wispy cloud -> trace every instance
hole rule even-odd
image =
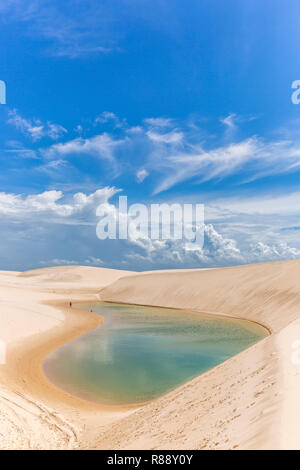
[[[267,142],[257,137],[253,137],[237,143],[233,143],[206,151],[200,146],[195,145],[188,147],[182,152],[178,151],[167,155],[162,162],[161,169],[166,175],[157,186],[155,190],[156,194],[172,187],[179,183],[193,178],[199,182],[203,182],[216,179],[221,180],[232,175],[240,174],[240,182],[244,183],[268,176],[278,174],[283,174],[300,169],[300,143],[288,141],[277,141]]]
[[[230,114],[224,118],[221,118],[220,121],[225,127],[225,137],[228,139],[233,139],[235,134],[236,134],[238,128],[237,123],[237,115],[233,113]]]
[[[80,155],[94,157],[109,162],[116,177],[119,171],[119,168],[115,153],[117,149],[123,145],[126,139],[113,139],[107,132],[90,138],[84,138],[80,137],[63,143],[54,144],[48,148],[40,149],[40,153],[47,158],[64,158],[68,156]]]
[[[263,194],[259,196],[243,197],[241,195],[238,197],[229,197],[220,199],[216,198],[214,200],[214,205],[218,206],[235,213],[253,215],[274,215],[279,214],[283,215],[294,214],[300,215],[300,191],[296,191],[288,192],[286,190],[284,194]]]
[[[18,113],[16,109],[8,111],[9,116],[8,123],[14,126],[18,130],[35,141],[41,140],[44,137],[48,137],[53,140],[57,140],[61,138],[61,137],[68,132],[65,128],[58,124],[53,123],[49,121],[43,124],[39,119],[27,119],[23,117]]]
[[[57,176],[57,174],[59,170],[67,168],[69,165],[67,161],[62,159],[57,159],[59,160],[52,160],[48,162],[44,163],[36,168],[35,170],[49,175],[50,176]]]
[[[16,155],[21,158],[26,159],[39,159],[39,158],[36,151],[32,149],[25,147],[22,143],[18,141],[12,140],[13,141],[8,141],[6,144],[7,149],[6,147],[3,151],[8,154],[15,155]]]
[[[39,0],[8,0],[0,5],[0,9],[5,15],[5,22],[18,22],[23,24],[22,29],[23,33],[48,42],[49,46],[46,50],[49,54],[61,57],[68,57],[72,59],[94,54],[107,53],[119,49],[116,43],[118,36],[112,25],[113,20],[111,16],[112,11],[105,5],[91,0],[81,1],[66,0],[63,4],[59,2]]]
[[[227,117],[219,119],[221,120],[219,121],[227,127],[227,128],[231,129],[235,129],[237,127],[235,122],[236,114],[232,113],[233,114],[229,114]]]
[[[115,128],[121,128],[126,125],[126,119],[120,119],[115,113],[107,111],[105,111],[95,118],[94,123],[95,125],[100,124],[113,123]]]
[[[62,161],[71,156],[87,156],[105,161],[109,163],[114,176],[118,176],[123,170],[132,172],[138,183],[151,174],[154,195],[190,180],[195,184],[212,181],[221,181],[229,177],[236,176],[238,185],[246,184],[268,176],[290,173],[300,171],[300,140],[297,133],[294,139],[281,138],[269,140],[254,136],[239,141],[235,138],[225,142],[221,135],[219,139],[205,135],[197,126],[191,128],[191,118],[180,122],[165,118],[151,118],[143,121],[138,126],[131,127],[125,119],[118,117],[115,113],[106,111],[99,114],[90,124],[89,129],[85,130],[81,122],[73,133],[76,138],[31,150],[21,144],[15,147],[17,153],[24,157],[31,158],[37,157]],[[26,119],[14,110],[10,112],[9,121],[15,128],[35,141],[47,137],[53,140],[60,140],[68,131],[60,125],[49,122],[44,123],[35,119]],[[236,115],[230,115],[222,121],[228,130],[235,129],[237,120],[243,123],[243,118]],[[83,137],[83,135],[95,133],[95,127],[91,124],[102,125],[113,124],[109,132]],[[126,150],[127,161],[125,167],[119,158]],[[221,141],[224,145],[217,145]]]
[[[69,266],[84,265],[97,266],[101,266],[106,263],[104,263],[101,258],[96,257],[92,256],[87,257],[86,259],[74,260],[55,258],[51,259],[47,261],[40,261],[40,265],[48,267],[49,266]]]
[[[174,119],[170,118],[159,117],[155,118],[145,118],[143,121],[145,125],[155,128],[166,128],[172,126],[174,122]]]
[[[46,261],[42,260],[39,264],[46,267],[55,266],[68,266],[77,265],[81,264],[77,261],[73,260],[62,259],[58,258],[53,258],[53,259]]]
[[[159,142],[167,144],[173,144],[182,142],[184,135],[183,133],[178,131],[176,129],[167,133],[160,133],[152,131],[147,131],[147,135],[149,139],[155,142]]]
[[[141,169],[137,171],[136,176],[138,183],[142,183],[149,175],[148,171],[145,169]]]

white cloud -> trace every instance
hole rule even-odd
[[[255,221],[249,221],[246,225],[238,219],[233,223],[225,217],[215,225],[207,222],[204,228],[204,243],[203,247],[195,244],[187,245],[185,240],[153,240],[149,238],[144,239],[135,237],[131,232],[127,241],[127,248],[124,248],[124,255],[120,260],[131,268],[143,269],[181,267],[207,267],[226,266],[267,261],[273,261],[300,257],[300,249],[284,240],[282,232],[275,232],[269,227],[262,226]],[[106,213],[118,214],[118,209],[115,205],[106,203]],[[115,242],[117,248],[119,242]]]
[[[155,142],[169,144],[173,144],[182,142],[184,135],[183,133],[176,130],[173,130],[173,131],[166,133],[163,134],[152,131],[147,131],[147,135],[149,139]]]
[[[131,127],[130,126],[127,130],[126,128],[126,133],[131,134],[139,134],[143,133],[144,130],[142,126],[135,126]]]
[[[58,140],[60,138],[66,133],[67,133],[67,130],[60,125],[49,122],[48,121],[45,130],[45,135],[49,136],[50,138],[54,140]]]
[[[95,125],[100,123],[101,124],[105,124],[109,122],[113,122],[115,126],[115,127],[120,128],[126,124],[126,120],[125,119],[121,120],[119,118],[116,114],[112,112],[105,111],[95,118],[94,123]]]
[[[40,120],[36,119],[24,119],[15,109],[9,111],[9,116],[8,123],[15,126],[19,131],[28,136],[34,141],[38,141],[44,137],[48,137],[53,140],[56,140],[62,137],[68,131],[60,125],[49,122],[43,124]]]
[[[48,261],[41,261],[40,264],[44,266],[65,266],[76,265],[81,264],[77,261],[73,260],[60,259],[58,258],[54,258]]]
[[[220,119],[220,121],[225,127],[225,136],[228,141],[233,139],[238,129],[237,123],[236,123],[238,119],[239,119],[237,115],[233,113],[229,114],[229,115],[222,119]]]
[[[68,163],[67,161],[62,159],[57,159],[59,160],[52,160],[37,167],[34,169],[37,171],[45,173],[51,176],[52,175],[57,175],[58,170],[68,167]]]
[[[237,198],[229,198],[216,199],[213,201],[213,205],[221,209],[225,209],[235,214],[270,215],[300,214],[300,191],[296,191],[283,194],[263,194],[258,197],[244,197],[240,196]]]
[[[92,44],[82,45],[78,44],[76,45],[69,40],[72,33],[72,31],[66,28],[63,34],[65,35],[65,39],[61,45],[61,47],[57,49],[52,49],[52,55],[60,57],[64,57],[66,56],[72,59],[75,59],[83,56],[101,53],[108,53],[112,51],[117,49],[116,48],[100,46],[93,46]],[[57,40],[58,38],[54,29],[53,31],[49,31],[48,38]]]
[[[103,112],[96,118],[96,122],[105,123],[111,121],[118,130],[115,134],[106,132],[88,137],[78,136],[67,141],[55,143],[48,147],[41,148],[37,151],[23,148],[15,151],[24,157],[31,158],[38,156],[58,160],[64,160],[67,156],[78,155],[94,157],[109,161],[116,177],[122,169],[130,169],[136,176],[139,183],[139,168],[147,168],[147,172],[156,177],[153,194],[158,194],[186,181],[193,180],[194,185],[209,181],[221,181],[226,178],[237,174],[239,184],[244,184],[268,176],[293,172],[300,170],[300,142],[298,138],[267,141],[256,136],[237,142],[231,142],[221,146],[213,145],[214,140],[209,141],[209,136],[205,136],[198,128],[191,130],[190,120],[181,123],[180,129],[174,126],[174,122],[167,118],[150,118],[144,121],[144,126],[128,127],[124,120],[121,121],[113,112]],[[56,139],[65,135],[66,130],[60,126],[49,122],[45,124],[38,121],[24,119],[15,111],[11,111],[9,122],[36,141],[46,136]],[[221,120],[229,130],[234,129],[235,121],[243,119],[232,114]],[[119,163],[118,158],[126,147],[126,165]],[[80,124],[75,131],[80,133],[84,130]]]
[[[38,216],[45,215],[48,221],[51,221],[51,217],[59,217],[61,223],[65,218],[67,223],[69,218],[79,217],[83,216],[82,222],[88,222],[91,215],[95,218],[95,211],[99,204],[105,203],[120,190],[113,187],[104,187],[88,195],[81,192],[76,193],[66,201],[63,192],[54,190],[45,192],[38,194],[32,194],[25,196],[8,193],[0,192],[0,216],[8,216],[20,219],[30,216]]]
[[[40,261],[39,265],[40,264],[44,266],[61,266],[82,265],[80,266],[88,265],[95,266],[104,265],[103,261],[99,258],[93,256],[89,256],[87,259],[77,260],[73,260],[57,258],[54,258],[47,261]]]
[[[83,126],[80,124],[76,126],[74,130],[77,134],[82,134],[83,130]]]
[[[276,174],[283,174],[300,169],[300,143],[288,141],[266,142],[256,137],[253,137],[237,143],[233,143],[207,151],[203,149],[202,145],[194,145],[184,151],[174,151],[173,154],[166,155],[161,163],[161,171],[167,174],[156,187],[155,192],[156,193],[166,190],[181,182],[194,178],[198,178],[198,183],[215,179],[221,180],[228,176],[234,175],[243,170],[243,174],[248,176],[243,176],[245,182]],[[159,171],[159,158],[156,161],[156,170]]]
[[[0,193],[0,215],[8,215],[23,216],[30,214],[44,212],[51,212],[63,216],[71,215],[73,209],[71,205],[63,204],[56,204],[62,197],[62,191],[47,191],[43,193],[35,195],[29,195],[24,197],[20,195]]]
[[[4,152],[14,155],[16,155],[19,157],[27,159],[37,159],[39,158],[36,151],[32,149],[28,148],[25,147],[21,142],[17,141],[8,141],[6,144],[8,148],[4,149]]]
[[[247,161],[256,153],[256,139],[250,139],[238,144],[232,144],[228,146],[215,149],[206,152],[199,146],[197,153],[191,151],[185,152],[178,152],[165,158],[163,167],[167,168],[167,175],[156,188],[155,193],[166,190],[179,183],[194,177],[200,177],[201,181],[206,181],[215,178],[224,177],[233,173]]]
[[[145,169],[141,169],[137,171],[136,175],[138,183],[142,183],[148,176],[149,174],[147,170]]]
[[[151,127],[163,128],[172,126],[174,121],[173,119],[169,118],[157,117],[159,118],[145,118],[143,122],[147,125]]]
[[[92,256],[90,256],[85,260],[85,264],[88,264],[96,266],[103,265],[104,263],[101,258],[96,257]]]
[[[105,123],[110,120],[111,120],[115,121],[119,119],[118,118],[113,112],[103,111],[95,120],[95,122]]]
[[[188,250],[184,241],[178,240],[154,240],[130,239],[129,243],[137,249],[128,251],[126,258],[129,264],[136,263],[144,268],[159,267],[176,267],[180,266],[189,267],[209,267],[239,265],[251,263],[300,258],[300,250],[294,247],[289,246],[286,242],[275,242],[268,244],[260,242],[243,244],[243,246],[238,246],[237,241],[232,238],[225,237],[217,231],[211,223],[205,226],[205,239],[203,248]]]
[[[9,111],[9,116],[8,123],[13,125],[19,130],[23,133],[29,135],[35,142],[35,140],[39,140],[43,135],[43,127],[40,121],[38,120],[28,120],[24,118],[23,118],[18,114],[16,110],[13,110]]]
[[[223,124],[227,127],[231,129],[235,129],[236,127],[235,118],[236,120],[236,114],[232,113],[233,114],[229,114],[227,117],[220,119],[221,123]]]
[[[6,0],[5,6],[1,3],[0,8],[5,14],[6,21],[21,23],[20,31],[35,38],[42,39],[43,47],[43,52],[53,56],[66,57],[73,59],[92,54],[107,53],[113,50],[118,50],[116,43],[116,32],[111,29],[109,19],[110,15],[102,5],[95,4],[95,2],[86,0],[83,4],[77,2],[74,8],[74,1],[66,0],[64,3],[64,9],[54,2],[44,2],[40,0]],[[45,48],[45,42],[50,45]]]
[[[258,242],[250,247],[249,256],[249,261],[261,261],[259,262],[268,261],[272,261],[290,259],[295,259],[300,257],[300,250],[296,248],[288,246],[287,242],[282,242],[275,244],[269,246],[261,242]]]
[[[85,264],[94,266],[126,264],[130,269],[144,269],[182,267],[186,268],[223,266],[295,258],[300,257],[299,243],[294,246],[295,239],[290,237],[290,233],[275,231],[273,226],[265,227],[247,218],[246,226],[239,218],[233,223],[225,217],[214,224],[206,222],[204,246],[191,250],[186,245],[185,240],[144,240],[131,237],[126,241],[117,240],[105,242],[98,240],[96,236],[96,227],[98,220],[96,209],[102,203],[109,213],[118,209],[110,200],[119,190],[112,187],[106,187],[89,194],[78,192],[70,196],[56,190],[24,196],[16,194],[0,193],[0,221],[2,233],[14,254],[17,246],[18,252],[24,252],[23,257],[31,251],[33,258],[45,265]],[[36,246],[43,245],[40,252],[36,253]],[[2,258],[6,254],[1,252]],[[73,259],[76,251],[76,260]],[[66,246],[65,239],[69,241]]]
[[[126,139],[113,139],[107,132],[90,138],[84,138],[80,137],[63,143],[54,144],[50,147],[45,149],[41,149],[42,154],[48,158],[54,158],[58,156],[63,157],[70,155],[87,155],[110,161],[112,164],[116,164],[115,153],[116,149],[125,143]]]
[[[213,138],[209,143],[198,130],[191,130],[183,123],[179,126],[168,120],[168,122],[150,122],[134,128],[123,127],[114,134],[103,133],[86,138],[80,137],[35,150],[27,149],[19,142],[8,142],[6,151],[18,154],[24,158],[45,158],[40,165],[34,165],[34,171],[49,173],[68,167],[69,172],[76,166],[77,159],[72,160],[72,167],[67,157],[75,155],[96,157],[124,168],[118,160],[126,148],[126,168],[139,184],[149,177],[149,183],[155,181],[157,193],[189,180],[197,184],[207,180],[221,181],[229,176],[236,175],[239,185],[234,188],[235,197],[216,198],[212,192],[207,194],[205,240],[204,248],[188,252],[182,242],[129,240],[123,252],[122,242],[116,241],[111,256],[114,263],[126,262],[129,267],[142,269],[157,267],[207,267],[294,258],[300,256],[297,227],[300,213],[300,191],[294,191],[287,194],[275,194],[274,188],[269,194],[246,197],[241,190],[241,183],[270,175],[297,171],[300,167],[300,141],[296,138],[267,141],[254,136],[248,139],[215,147]],[[57,190],[27,195],[0,193],[0,215],[4,224],[13,228],[11,233],[15,233],[15,224],[20,222],[19,226],[33,227],[37,230],[51,231],[52,237],[58,223],[67,232],[67,226],[77,225],[73,243],[77,250],[77,238],[88,227],[93,236],[90,240],[94,251],[89,252],[84,241],[78,253],[81,263],[95,265],[108,264],[105,250],[99,252],[94,227],[96,226],[95,213],[97,205],[104,202],[109,210],[115,207],[108,200],[119,191],[114,188],[103,188],[91,194],[78,193],[70,195]],[[18,126],[35,138],[41,132],[27,126],[39,127],[39,123],[25,120],[17,115]],[[67,261],[75,259],[72,252],[56,251],[52,249],[51,259]],[[101,113],[102,121],[116,123],[117,117],[110,113]],[[231,118],[223,124],[230,129],[236,118]],[[74,186],[68,187],[66,182],[64,186],[55,185],[56,190],[63,187],[75,192]],[[52,127],[53,138],[57,129]],[[49,259],[43,255],[40,259]]]

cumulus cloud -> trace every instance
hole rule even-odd
[[[120,190],[113,187],[104,187],[88,195],[81,192],[76,193],[69,198],[64,197],[63,191],[54,190],[45,192],[38,194],[32,194],[25,196],[18,194],[4,193],[0,193],[0,216],[8,216],[20,219],[30,216],[46,216],[48,221],[51,221],[51,216],[59,217],[61,223],[65,219],[67,224],[70,218],[76,218],[83,223],[88,222],[90,215],[95,215],[96,207],[100,204],[105,203]]]
[[[283,240],[281,235],[256,224],[249,221],[246,227],[241,223],[226,222],[222,219],[217,225],[207,222],[204,226],[204,242],[203,246],[196,243],[188,243],[185,239],[177,240],[172,238],[165,240],[147,237],[139,238],[134,231],[130,231],[124,251],[123,262],[132,268],[149,269],[157,268],[194,267],[210,267],[225,266],[296,258],[300,256],[300,249]],[[118,208],[114,204],[108,203],[103,206],[103,215],[113,215],[113,220],[118,220],[118,216],[127,217],[126,214],[118,214]],[[148,217],[144,218],[146,214],[140,213],[139,222],[143,221],[147,225],[149,221]],[[263,228],[264,236],[260,233]],[[162,220],[160,224],[162,229]],[[148,226],[148,235],[150,230]]]
[[[96,227],[100,217],[96,215],[97,208],[102,205],[103,215],[112,214],[117,215],[118,208],[110,199],[120,191],[113,187],[104,187],[90,194],[80,192],[70,195],[56,190],[24,196],[16,194],[0,193],[0,225],[11,251],[15,252],[17,246],[19,252],[32,257],[39,256],[37,263],[42,259],[41,265],[57,265],[80,264],[96,266],[125,266],[130,269],[174,268],[178,267],[193,268],[226,266],[265,261],[273,261],[300,257],[300,249],[283,238],[281,234],[270,231],[262,234],[259,225],[247,226],[243,232],[242,225],[232,225],[223,221],[217,224],[207,223],[204,228],[204,246],[187,244],[185,240],[156,240],[136,238],[130,231],[128,240],[99,240],[96,236]],[[41,252],[36,253],[38,245]],[[6,257],[6,251],[0,255]]]
[[[131,261],[136,258],[137,261],[155,265],[159,264],[160,266],[173,264],[174,267],[179,264],[192,267],[199,267],[232,264],[244,263],[245,260],[236,244],[234,240],[226,238],[219,234],[211,224],[204,226],[205,243],[203,247],[195,245],[192,250],[190,244],[187,245],[185,240],[162,240],[140,239],[130,238],[128,242],[141,249],[138,253],[131,253],[126,257]]]
[[[173,240],[129,239],[129,243],[137,249],[135,250],[130,250],[126,256],[128,263],[136,263],[140,266],[151,268],[151,267],[176,267],[180,266],[197,268],[198,267],[212,267],[236,265],[298,258],[300,255],[300,250],[290,246],[285,242],[273,243],[270,245],[260,242],[244,244],[243,246],[239,246],[236,240],[226,237],[217,231],[215,227],[211,224],[206,224],[204,230],[204,246],[197,248],[197,246],[192,250],[188,249],[184,240]]]
[[[295,259],[300,257],[300,250],[294,247],[290,247],[286,242],[282,242],[275,244],[269,245],[265,245],[267,244],[258,241],[255,245],[251,245],[250,248],[248,258],[249,256],[249,261],[261,261],[259,262],[268,261],[272,261],[290,259]]]

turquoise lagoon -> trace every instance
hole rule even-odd
[[[44,372],[51,382],[72,394],[91,401],[109,405],[136,404],[146,402],[167,392],[210,369],[247,348],[268,335],[267,330],[258,324],[242,320],[181,310],[108,303],[79,305],[81,308],[98,313],[105,318],[104,323],[94,330],[87,333],[54,351],[44,361]]]

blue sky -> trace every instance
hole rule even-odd
[[[138,270],[177,267],[221,266],[299,257],[300,195],[300,106],[291,103],[292,81],[300,79],[299,34],[300,5],[296,0],[287,3],[277,0],[188,0],[43,1],[37,0],[0,0],[0,77],[7,85],[7,105],[0,105],[0,223],[3,236],[0,246],[1,268],[19,270],[58,264],[84,264]],[[204,203],[206,207],[205,247],[197,253],[187,253],[179,243],[153,244],[136,244],[129,241],[99,241],[95,234],[97,219],[95,211],[100,201],[114,206],[120,193],[128,196],[130,202],[181,202]]]

